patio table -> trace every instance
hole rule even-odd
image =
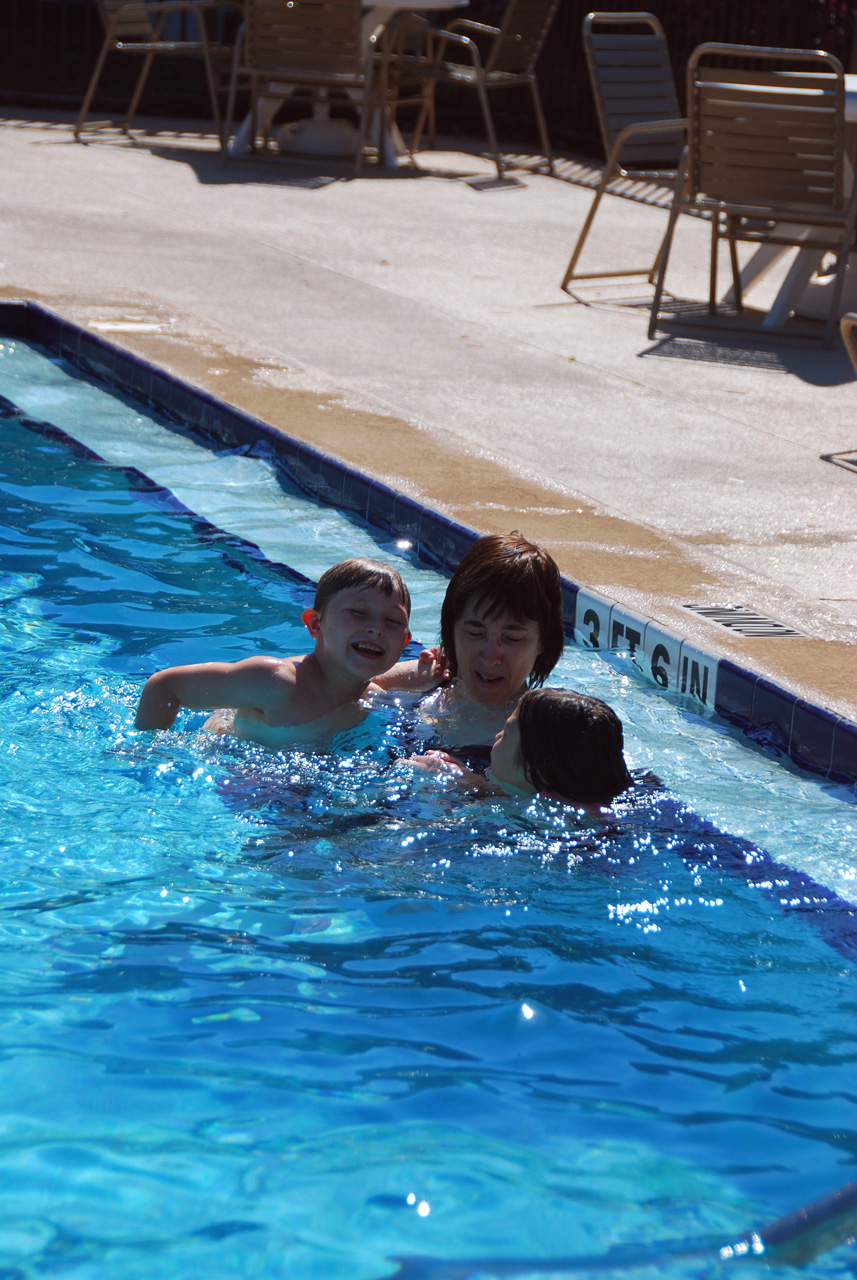
[[[302,153],[336,155],[352,155],[357,144],[357,132],[346,121],[330,119],[328,100],[323,97],[314,104],[313,116],[290,127],[289,136],[280,142],[282,149]],[[364,47],[367,57],[379,31],[384,29],[401,13],[420,13],[452,10],[466,5],[469,0],[380,0],[376,3],[365,3],[362,24]],[[283,100],[290,96],[295,86],[273,79],[268,85],[268,93],[258,99],[257,124],[263,128],[269,124]],[[395,120],[384,121],[380,148],[382,163],[393,166],[406,150]],[[250,144],[251,119],[249,113],[237,131],[233,140],[227,147],[229,157],[241,156]]]

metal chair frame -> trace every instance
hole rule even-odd
[[[74,138],[79,141],[108,56],[112,52],[144,55],[144,60],[121,130],[126,133],[131,128],[155,55],[197,55],[202,57],[215,127],[221,147],[224,143],[214,64],[217,55],[232,51],[232,47],[213,43],[209,38],[205,21],[205,11],[237,7],[234,0],[135,0],[129,3],[124,0],[100,0],[98,5],[105,27],[105,38],[74,126]],[[199,34],[199,41],[163,40],[163,31],[168,17],[175,13],[190,15],[195,18]]]
[[[589,13],[583,21],[583,42],[606,159],[604,170],[586,219],[576,243],[560,287],[574,296],[568,285],[573,280],[643,275],[653,284],[660,260],[660,251],[650,267],[576,272],[576,267],[602,199],[616,177],[673,184],[678,173],[676,164],[669,168],[623,165],[622,160],[630,145],[646,155],[646,140],[659,137],[679,134],[684,142],[688,121],[681,115],[663,27],[655,16],[645,12]],[[643,34],[599,34],[593,27],[640,26]]]
[[[331,91],[361,91],[359,142],[355,160],[356,172],[361,170],[373,103],[374,69],[372,48],[363,49],[361,0],[244,0],[245,20],[243,30],[235,48],[226,115],[224,153],[227,157],[239,77],[246,77],[250,81],[251,113],[250,151],[255,154],[258,125],[258,98],[284,96],[279,90],[265,94],[265,87],[275,85]]]
[[[789,50],[707,43],[695,50],[688,64],[689,143],[686,179],[674,196],[650,315],[649,338],[654,338],[675,226],[680,212],[705,212],[712,218],[709,275],[709,314],[716,314],[716,277],[719,240],[729,239],[734,296],[739,314],[744,309],[735,241],[834,251],[838,259],[823,342],[828,347],[833,333],[857,217],[857,181],[846,193],[844,72],[839,60],[821,51]],[[779,68],[756,70],[759,63],[780,63]],[[713,58],[719,65],[702,67],[700,63]]]
[[[380,41],[380,49],[375,55],[380,83],[379,97],[391,127],[396,123],[396,113],[400,108],[417,106],[426,111],[432,147],[436,136],[435,107],[431,74],[436,58],[434,44],[436,31],[426,19],[416,14],[404,12],[397,15],[384,27]],[[416,135],[414,130],[408,150],[412,157]]]
[[[554,168],[547,127],[535,72],[535,66],[557,9],[559,0],[510,0],[500,27],[495,27],[465,19],[457,19],[435,33],[437,52],[430,74],[434,83],[470,84],[476,88],[484,124],[499,178],[503,179],[503,167],[488,98],[488,91],[522,85],[530,88],[542,150],[545,156],[547,171],[553,175]],[[444,62],[447,44],[455,45],[469,56],[469,65]],[[418,146],[429,110],[424,105],[414,131],[413,151]],[[491,47],[484,63],[477,43],[471,35],[477,35],[491,40]]]

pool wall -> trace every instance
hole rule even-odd
[[[40,343],[70,360],[87,373],[146,402],[170,419],[186,424],[213,443],[231,448],[266,441],[290,477],[307,493],[413,542],[421,558],[452,571],[479,533],[199,389],[30,301],[0,301],[0,334]],[[697,710],[717,713],[742,730],[755,732],[799,766],[845,784],[857,784],[857,724],[819,707],[731,660],[716,657],[665,629],[662,625],[564,577],[562,583],[565,627],[574,642],[593,651],[626,653],[657,691],[685,698]]]

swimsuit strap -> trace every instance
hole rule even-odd
[[[486,744],[467,744],[459,747],[449,748],[450,752],[468,768],[474,772],[484,775],[490,763],[492,747]]]

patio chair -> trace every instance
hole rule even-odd
[[[260,98],[286,98],[293,88],[308,88],[317,91],[324,101],[333,91],[349,96],[360,94],[360,127],[354,167],[360,172],[372,110],[374,85],[372,43],[366,48],[363,41],[361,0],[244,0],[244,34],[236,49],[229,89],[225,135],[228,145],[239,78],[247,78],[250,88],[250,150],[255,152]]]
[[[105,29],[105,39],[74,126],[74,138],[79,141],[108,56],[110,52],[143,55],[144,61],[121,129],[127,133],[133,122],[155,55],[200,57],[203,62],[215,128],[222,147],[222,130],[218,94],[218,72],[227,67],[232,54],[232,45],[213,42],[209,37],[205,19],[206,11],[235,8],[235,0],[136,0],[132,3],[122,0],[96,0]],[[168,18],[176,14],[195,18],[198,40],[178,39],[163,36]]]
[[[579,272],[575,269],[604,194],[615,178],[674,184],[686,135],[687,122],[681,114],[663,26],[654,15],[642,12],[588,13],[583,24],[583,43],[593,91],[606,162],[598,188],[568,264],[561,286],[565,292],[570,281],[606,277],[645,275],[652,284],[659,262],[659,254],[650,267]]]
[[[846,350],[856,375],[857,373],[857,314],[849,312],[840,317],[840,331]]]
[[[436,136],[435,113],[432,73],[435,60],[435,30],[426,19],[414,13],[403,12],[385,25],[380,41],[380,49],[375,53],[376,73],[379,78],[379,98],[387,113],[390,133],[397,128],[397,115],[400,110],[417,108],[417,120],[424,108],[432,147]],[[408,150],[412,156],[416,134],[414,130]]]
[[[801,251],[834,251],[838,259],[823,342],[828,347],[835,323],[857,215],[857,187],[845,157],[844,74],[838,59],[821,51],[771,49],[710,43],[700,46],[691,56],[687,70],[689,132],[687,176],[673,198],[650,317],[649,338],[655,335],[676,220],[681,212],[706,213],[712,218],[709,275],[709,314],[716,314],[717,244],[724,238],[729,240],[734,296],[739,313],[744,309],[735,241],[800,247]]]
[[[535,66],[557,9],[559,0],[509,0],[501,25],[496,27],[465,19],[457,19],[435,33],[437,52],[430,73],[432,81],[467,86],[476,90],[487,135],[499,178],[503,178],[503,167],[487,93],[495,90],[526,85],[531,93],[540,140],[548,172],[554,174],[553,160],[535,72]],[[412,149],[417,147],[429,114],[429,106],[424,104],[415,128]],[[466,62],[449,62],[445,57],[448,45],[454,46],[467,58]],[[487,57],[483,58],[474,35],[487,45]]]

